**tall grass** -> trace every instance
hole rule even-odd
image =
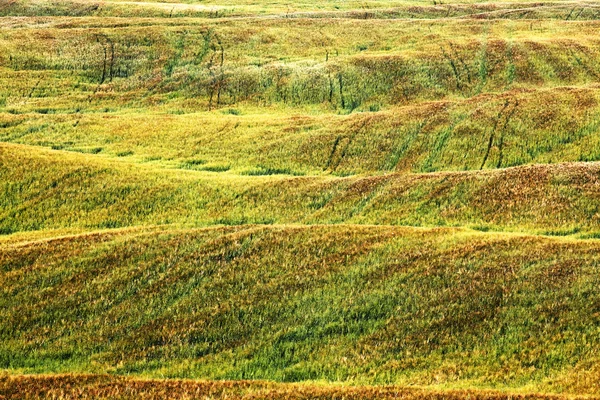
[[[403,24],[391,21],[385,24],[367,20],[359,22],[366,37],[358,37],[353,24],[342,18],[334,27],[319,19],[286,22],[287,35],[279,35],[279,23],[271,20],[234,20],[222,26],[206,20],[187,20],[173,27],[163,19],[148,20],[145,27],[137,19],[127,28],[115,28],[113,19],[63,19],[62,25],[37,28],[10,25],[0,40],[0,96],[4,104],[0,119],[0,140],[67,150],[101,149],[104,155],[132,154],[134,160],[159,159],[167,167],[185,166],[189,160],[203,159],[209,164],[241,174],[261,169],[311,175],[335,172],[339,175],[396,170],[413,172],[507,167],[531,163],[549,163],[598,159],[596,122],[598,113],[595,65],[598,59],[591,23],[571,24],[541,22],[534,41],[528,37],[529,25],[523,22],[442,22]],[[439,46],[419,36],[421,29],[430,29]],[[374,43],[363,51],[355,47],[357,41]],[[327,41],[312,32],[327,34]],[[299,36],[304,42],[297,45],[293,42]]]

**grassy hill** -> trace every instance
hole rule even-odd
[[[346,175],[401,171],[421,172],[499,168],[535,163],[599,160],[597,80],[600,72],[596,23],[547,20],[526,21],[442,19],[414,20],[333,18],[266,19],[260,18],[200,19],[130,19],[87,17],[55,19],[4,19],[0,43],[0,77],[1,137],[4,141],[127,158],[137,162],[151,160],[162,165],[251,173],[263,170],[309,175],[328,173]]]
[[[276,225],[270,227],[251,225],[226,228],[178,229],[168,227],[87,233],[48,240],[19,241],[5,245],[1,261],[3,295],[1,363],[14,371],[51,372],[95,371],[170,377],[225,379],[273,379],[282,381],[323,380],[359,383],[432,385],[439,382],[454,387],[506,387],[521,386],[563,389],[565,384],[596,393],[594,385],[585,386],[579,367],[597,363],[597,329],[600,321],[597,272],[598,242],[543,238],[518,234],[478,233],[457,228],[431,229],[345,225],[328,226]]]
[[[50,229],[91,229],[178,223],[191,226],[254,224],[337,224],[344,223],[378,225],[441,226],[463,226],[478,230],[526,232],[549,235],[572,235],[587,238],[600,236],[600,204],[596,201],[600,193],[600,163],[568,163],[517,167],[499,170],[418,174],[397,173],[373,176],[338,177],[324,176],[291,176],[286,173],[268,175],[171,169],[73,153],[6,144],[0,146],[0,159],[7,160],[0,169],[3,211],[0,215],[0,229],[5,233]]]
[[[513,2],[367,1],[140,1],[8,0],[0,5],[0,398],[293,398],[545,398],[600,397],[600,300],[599,296],[600,180],[600,98],[599,3],[592,1]]]

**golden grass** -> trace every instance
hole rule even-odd
[[[54,151],[19,145],[1,144],[0,154],[3,197],[0,227],[6,233],[53,229],[93,229],[147,225],[180,224],[195,226],[244,224],[301,223],[315,224],[334,223],[428,226],[467,226],[477,230],[524,231],[553,235],[597,235],[600,215],[597,204],[599,167],[598,163],[565,163],[553,165],[536,165],[494,170],[413,174],[396,173],[377,176],[346,177],[270,175],[260,176],[242,175],[226,172],[193,171],[119,161],[60,151]]]
[[[308,383],[304,384],[274,383],[262,381],[213,381],[153,380],[97,375],[44,375],[30,376],[0,376],[0,394],[4,400],[29,398],[46,399],[160,399],[167,398],[176,399],[199,398],[222,399],[270,399],[274,400],[309,399],[357,399],[450,400],[467,398],[477,400],[533,400],[592,399],[590,397],[565,396],[544,394],[504,392],[485,390],[439,390],[422,388],[351,386],[337,386]]]

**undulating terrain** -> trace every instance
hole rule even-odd
[[[600,1],[447,2],[442,0],[289,1],[275,0],[100,1],[78,0],[0,0],[0,399],[184,398],[305,399],[549,399],[600,398]]]

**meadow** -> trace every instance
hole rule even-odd
[[[350,1],[148,1],[0,0],[0,399],[71,398],[423,399],[600,398],[600,49],[600,3],[567,1],[534,2]]]

